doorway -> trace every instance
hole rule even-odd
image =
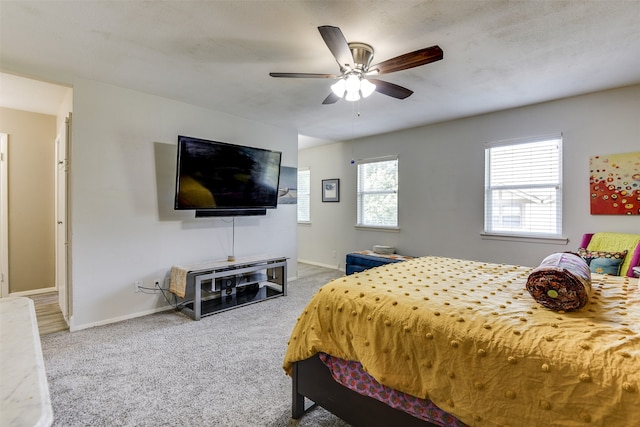
[[[29,296],[55,290],[58,295],[57,300],[66,322],[69,323],[71,315],[71,296],[69,275],[70,235],[68,213],[69,160],[71,131],[72,88],[21,77],[0,72],[3,91],[0,107],[2,115],[2,127],[0,137],[1,164],[0,169],[0,297],[14,296]],[[22,177],[16,177],[14,172],[19,169],[21,173],[26,169],[33,169],[38,177],[37,188],[46,187],[47,194],[38,195],[22,187],[14,188]],[[26,223],[23,217],[41,209],[33,203],[40,198],[50,199],[44,218]],[[39,235],[38,240],[22,233],[41,227],[43,222],[48,224],[47,241],[43,237],[42,228],[38,229]],[[41,124],[42,117],[49,117],[49,131],[35,135],[33,128]],[[31,276],[26,264],[33,270],[42,269],[42,263],[48,264],[45,279]],[[27,154],[28,163],[24,163],[25,146],[36,140],[41,144],[34,153]],[[48,151],[46,164],[33,162],[33,158],[39,155],[44,150]],[[44,255],[37,250],[46,245],[48,253]],[[24,241],[31,241],[28,251],[24,249]]]

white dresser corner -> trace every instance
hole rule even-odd
[[[0,298],[0,426],[24,427],[39,426],[50,426],[53,421],[53,414],[41,346],[34,304],[30,298],[21,297]]]

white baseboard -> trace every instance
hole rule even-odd
[[[54,287],[48,287],[50,288],[45,288],[33,290],[24,291],[16,292],[12,292],[8,295],[11,297],[21,297],[40,294],[44,293],[55,292],[57,289]]]
[[[338,267],[340,266],[326,264],[308,260],[298,259],[298,262],[307,264],[321,267],[326,268],[333,269],[345,272],[345,269]]]
[[[122,321],[153,314],[164,311],[176,309],[172,306],[168,305],[164,307],[160,307],[149,310],[128,315],[104,320],[97,322],[90,323],[79,325],[73,325],[73,316],[71,317],[70,328],[70,332],[73,332],[98,326],[101,326]]]

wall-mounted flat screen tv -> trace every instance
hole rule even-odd
[[[279,179],[282,152],[178,135],[175,210],[196,210],[196,216],[225,216],[266,214],[266,209],[277,208]]]

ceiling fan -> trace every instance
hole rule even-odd
[[[340,74],[300,73],[292,73],[272,72],[268,74],[273,77],[296,78],[320,78],[337,79],[338,81],[331,86],[332,92],[324,99],[323,104],[333,104],[343,97],[348,101],[356,101],[370,95],[375,91],[399,99],[404,99],[410,96],[414,91],[398,85],[371,77],[408,69],[431,63],[443,59],[443,50],[438,46],[433,46],[410,52],[370,66],[374,53],[374,49],[366,43],[354,42],[348,43],[339,27],[321,25],[318,29],[323,39],[340,67]]]

